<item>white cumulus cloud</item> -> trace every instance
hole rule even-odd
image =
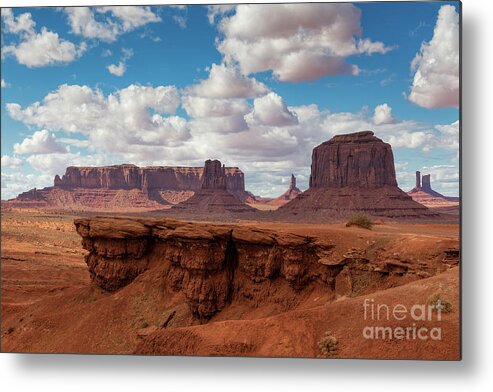
[[[411,68],[415,71],[413,82],[409,96],[409,100],[420,106],[427,108],[458,107],[459,103],[459,16],[453,5],[443,5],[440,9],[431,41],[423,43],[420,51],[412,61]]]
[[[374,42],[367,38],[362,39],[360,22],[361,10],[351,4],[252,4],[250,5],[237,5],[234,15],[222,17],[217,27],[224,37],[218,44],[218,48],[227,63],[238,63],[243,73],[248,74],[271,70],[280,81],[298,82],[317,79],[326,75],[349,74],[358,75],[358,66],[346,63],[346,57],[359,54],[387,53],[391,48],[380,42]],[[222,16],[225,9],[209,8],[209,21]]]
[[[3,8],[1,12],[2,18],[5,28],[5,32],[14,34],[27,35],[33,35],[35,31],[35,27],[36,23],[32,19],[32,15],[29,13],[23,13],[14,18],[14,16],[11,8]]]
[[[188,93],[189,95],[212,98],[250,98],[259,96],[265,94],[270,90],[262,83],[253,78],[248,77],[241,75],[239,71],[234,67],[223,65],[212,64],[208,78],[189,88]]]
[[[105,7],[69,7],[65,8],[72,33],[91,39],[96,39],[108,42],[114,42],[118,36],[125,33],[147,24],[161,21],[161,18],[152,11],[150,7],[146,6],[109,6]]]
[[[252,114],[254,119],[262,125],[266,125],[280,127],[294,125],[298,124],[298,120],[295,114],[290,112],[282,97],[273,92],[272,92],[264,96],[254,100],[254,109]]]
[[[2,17],[5,27],[5,32],[18,35],[21,39],[18,44],[13,44],[2,46],[2,55],[9,55],[14,56],[19,63],[25,65],[30,68],[54,65],[67,64],[73,61],[82,55],[86,49],[86,45],[84,42],[77,46],[73,43],[60,37],[56,32],[49,31],[46,27],[42,27],[38,34],[35,30],[35,24],[30,13],[23,13],[15,18],[11,9],[2,9]]]
[[[159,146],[179,146],[190,138],[189,124],[186,120],[174,114],[181,101],[175,86],[160,86],[156,87],[131,85],[106,96],[98,89],[93,89],[87,86],[71,85],[62,85],[55,91],[50,93],[40,102],[36,102],[25,108],[16,103],[6,103],[7,111],[12,118],[50,131],[80,134],[86,137],[90,143],[90,148],[115,153],[125,153],[129,150],[147,152],[143,148],[139,150],[138,146],[150,146],[155,149]]]
[[[20,143],[16,143],[13,148],[15,153],[20,154],[48,154],[56,152],[62,153],[66,153],[67,149],[63,146],[57,143],[55,135],[51,133],[47,130],[40,130],[42,131],[37,131],[30,137],[26,138]]]
[[[386,103],[385,103],[375,107],[374,113],[373,120],[376,125],[385,124],[390,124],[395,122],[396,120],[393,118],[392,113],[392,108]]]

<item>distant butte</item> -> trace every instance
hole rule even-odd
[[[219,160],[206,160],[204,166],[201,189],[195,192],[193,196],[186,200],[172,207],[172,210],[198,214],[203,213],[222,213],[231,212],[235,213],[242,212],[252,212],[256,210],[241,201],[241,200],[227,190],[227,180],[226,169]]]
[[[359,211],[375,216],[398,218],[413,218],[437,216],[438,215],[415,201],[397,186],[393,155],[391,146],[378,138],[370,131],[365,131],[343,135],[338,135],[314,148],[312,156],[310,183],[309,189],[298,196],[293,200],[278,209],[277,213],[284,216],[291,215],[311,215],[319,217],[328,216],[345,216],[353,212]]]
[[[451,197],[445,196],[438,192],[432,189],[431,184],[431,178],[430,174],[424,175],[421,176],[421,172],[416,170],[416,180],[415,187],[407,193],[417,202],[426,206],[430,208],[435,208],[457,206],[459,202],[459,197]]]

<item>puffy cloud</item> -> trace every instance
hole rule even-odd
[[[42,27],[40,32],[36,33],[35,28],[35,24],[30,13],[22,13],[15,18],[11,9],[2,9],[2,17],[5,27],[5,32],[18,35],[21,39],[18,44],[13,44],[2,46],[2,56],[7,55],[14,56],[19,63],[25,65],[30,68],[37,67],[42,67],[50,65],[68,64],[82,55],[86,49],[86,45],[84,42],[77,46],[71,42],[60,38],[58,34],[49,30],[45,27]]]
[[[217,44],[227,63],[238,63],[243,73],[247,74],[271,70],[279,80],[294,82],[317,79],[326,75],[349,74],[358,74],[358,67],[344,62],[347,56],[362,54],[385,53],[392,49],[379,42],[374,42],[367,38],[363,39],[358,38],[361,34],[360,20],[362,11],[350,4],[253,4],[249,5],[237,5],[235,15],[223,17],[219,23],[219,30],[225,38]],[[209,8],[209,19],[214,20],[223,11]]]
[[[87,46],[83,43],[77,47],[76,45],[69,41],[60,38],[57,33],[52,32],[43,27],[40,33],[31,34],[23,41],[17,45],[8,45],[3,48],[4,55],[13,55],[19,63],[25,65],[30,68],[37,67],[42,67],[50,65],[66,64],[72,62],[83,54]]]
[[[40,130],[42,131],[37,131],[30,137],[26,138],[20,143],[16,143],[13,148],[15,153],[20,154],[48,154],[56,152],[66,153],[67,149],[61,145],[57,143],[55,135],[46,130]]]
[[[395,135],[389,135],[387,142],[389,142],[393,148],[423,148],[424,151],[429,151],[430,148],[429,145],[433,141],[435,137],[432,133],[421,131],[412,132],[410,131],[405,131]]]
[[[120,32],[120,29],[116,23],[108,21],[102,22],[96,21],[94,13],[89,7],[69,7],[64,9],[67,14],[72,33],[82,36],[86,38],[99,39],[103,41],[111,42],[115,41]]]
[[[113,75],[120,77],[125,73],[126,69],[126,65],[122,62],[120,61],[118,65],[112,64],[107,67],[108,71]]]
[[[4,168],[18,168],[22,166],[23,164],[23,160],[15,156],[3,155],[1,158],[1,166]]]
[[[298,118],[291,112],[290,112],[282,98],[274,92],[272,92],[262,97],[254,100],[254,110],[252,114],[255,121],[259,122],[260,124],[265,125],[280,127],[294,125],[298,124]]]
[[[5,32],[14,34],[27,35],[33,35],[35,32],[35,23],[32,19],[32,15],[29,13],[23,13],[14,18],[14,16],[11,8],[2,8],[1,16],[4,23],[5,28]]]
[[[373,120],[376,125],[385,124],[389,124],[394,123],[397,121],[393,118],[392,113],[392,109],[388,104],[384,103],[375,107],[374,116],[373,115]]]
[[[112,6],[91,8],[87,7],[65,7],[72,33],[91,39],[96,39],[108,42],[114,42],[119,35],[130,31],[149,23],[162,21],[160,17],[152,12],[149,6],[121,6],[113,7]]]
[[[189,125],[185,119],[173,115],[181,102],[175,86],[162,86],[156,87],[131,85],[106,96],[98,89],[93,89],[87,86],[69,85],[61,85],[57,90],[47,95],[42,102],[36,102],[23,109],[20,105],[13,103],[6,103],[7,110],[10,116],[29,125],[33,125],[51,130],[85,135],[91,143],[91,148],[99,150],[124,153],[138,145],[165,146],[178,146],[190,138]]]
[[[6,88],[10,86],[9,82],[8,84],[2,77],[1,82],[1,88]]]
[[[79,153],[66,153],[68,154],[60,153],[51,153],[49,154],[37,154],[31,155],[25,159],[32,167],[45,175],[49,175],[52,179],[57,174],[62,175],[65,171],[66,167],[71,166],[94,166],[106,164],[105,156],[82,155]]]
[[[247,98],[256,97],[265,94],[270,90],[262,83],[253,78],[251,78],[241,75],[235,67],[230,67],[223,64],[220,65],[212,64],[208,78],[191,87],[187,91],[188,95],[212,98]]]
[[[130,31],[146,24],[161,21],[161,18],[157,15],[153,13],[149,6],[108,6],[104,7],[98,7],[96,12],[100,12],[104,13],[109,12],[114,16],[119,19],[122,24],[122,28],[124,32]]]
[[[414,77],[409,96],[409,100],[420,106],[427,108],[458,107],[459,103],[459,16],[453,5],[443,5],[440,9],[432,38],[430,42],[422,44],[420,51],[412,61],[411,68],[416,71]]]

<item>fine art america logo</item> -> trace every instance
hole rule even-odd
[[[365,298],[363,303],[364,315],[364,320],[370,324],[376,323],[379,325],[366,325],[363,329],[362,334],[365,339],[374,340],[430,340],[442,340],[442,327],[436,324],[441,322],[442,316],[443,306],[440,300],[433,304],[415,304],[410,307],[402,304],[391,305],[380,303],[375,303],[374,299]],[[397,326],[390,326],[397,323],[400,324]],[[428,326],[422,325],[426,323]]]

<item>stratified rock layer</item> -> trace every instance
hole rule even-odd
[[[341,233],[337,231],[323,238],[284,231],[257,228],[236,224],[195,223],[168,219],[160,220],[134,218],[95,217],[74,220],[77,231],[81,236],[83,247],[89,251],[86,260],[93,282],[105,290],[114,291],[128,285],[149,269],[153,286],[182,294],[194,316],[200,319],[210,318],[234,301],[247,302],[253,307],[272,303],[287,309],[296,305],[296,298],[302,298],[304,290],[316,287],[319,294],[357,295],[390,287],[433,275],[457,264],[459,256],[456,240],[441,239],[431,248],[428,241],[415,236],[405,241],[385,242],[385,248],[370,240],[341,239]],[[407,246],[404,254],[401,246]]]
[[[374,136],[373,132],[367,131],[344,135],[338,135],[314,148],[312,155],[312,160],[310,182],[310,188],[332,188],[355,187],[372,189],[387,186],[397,187],[393,156],[391,146]]]
[[[407,194],[398,188],[396,179],[394,161],[391,146],[374,136],[373,132],[367,131],[344,135],[338,135],[313,149],[310,182],[310,188],[292,201],[279,208],[279,214],[299,214],[300,216],[314,214],[319,218],[324,216],[344,216],[356,211],[361,211],[371,215],[400,218],[432,217],[437,215],[418,203],[414,202]]]

